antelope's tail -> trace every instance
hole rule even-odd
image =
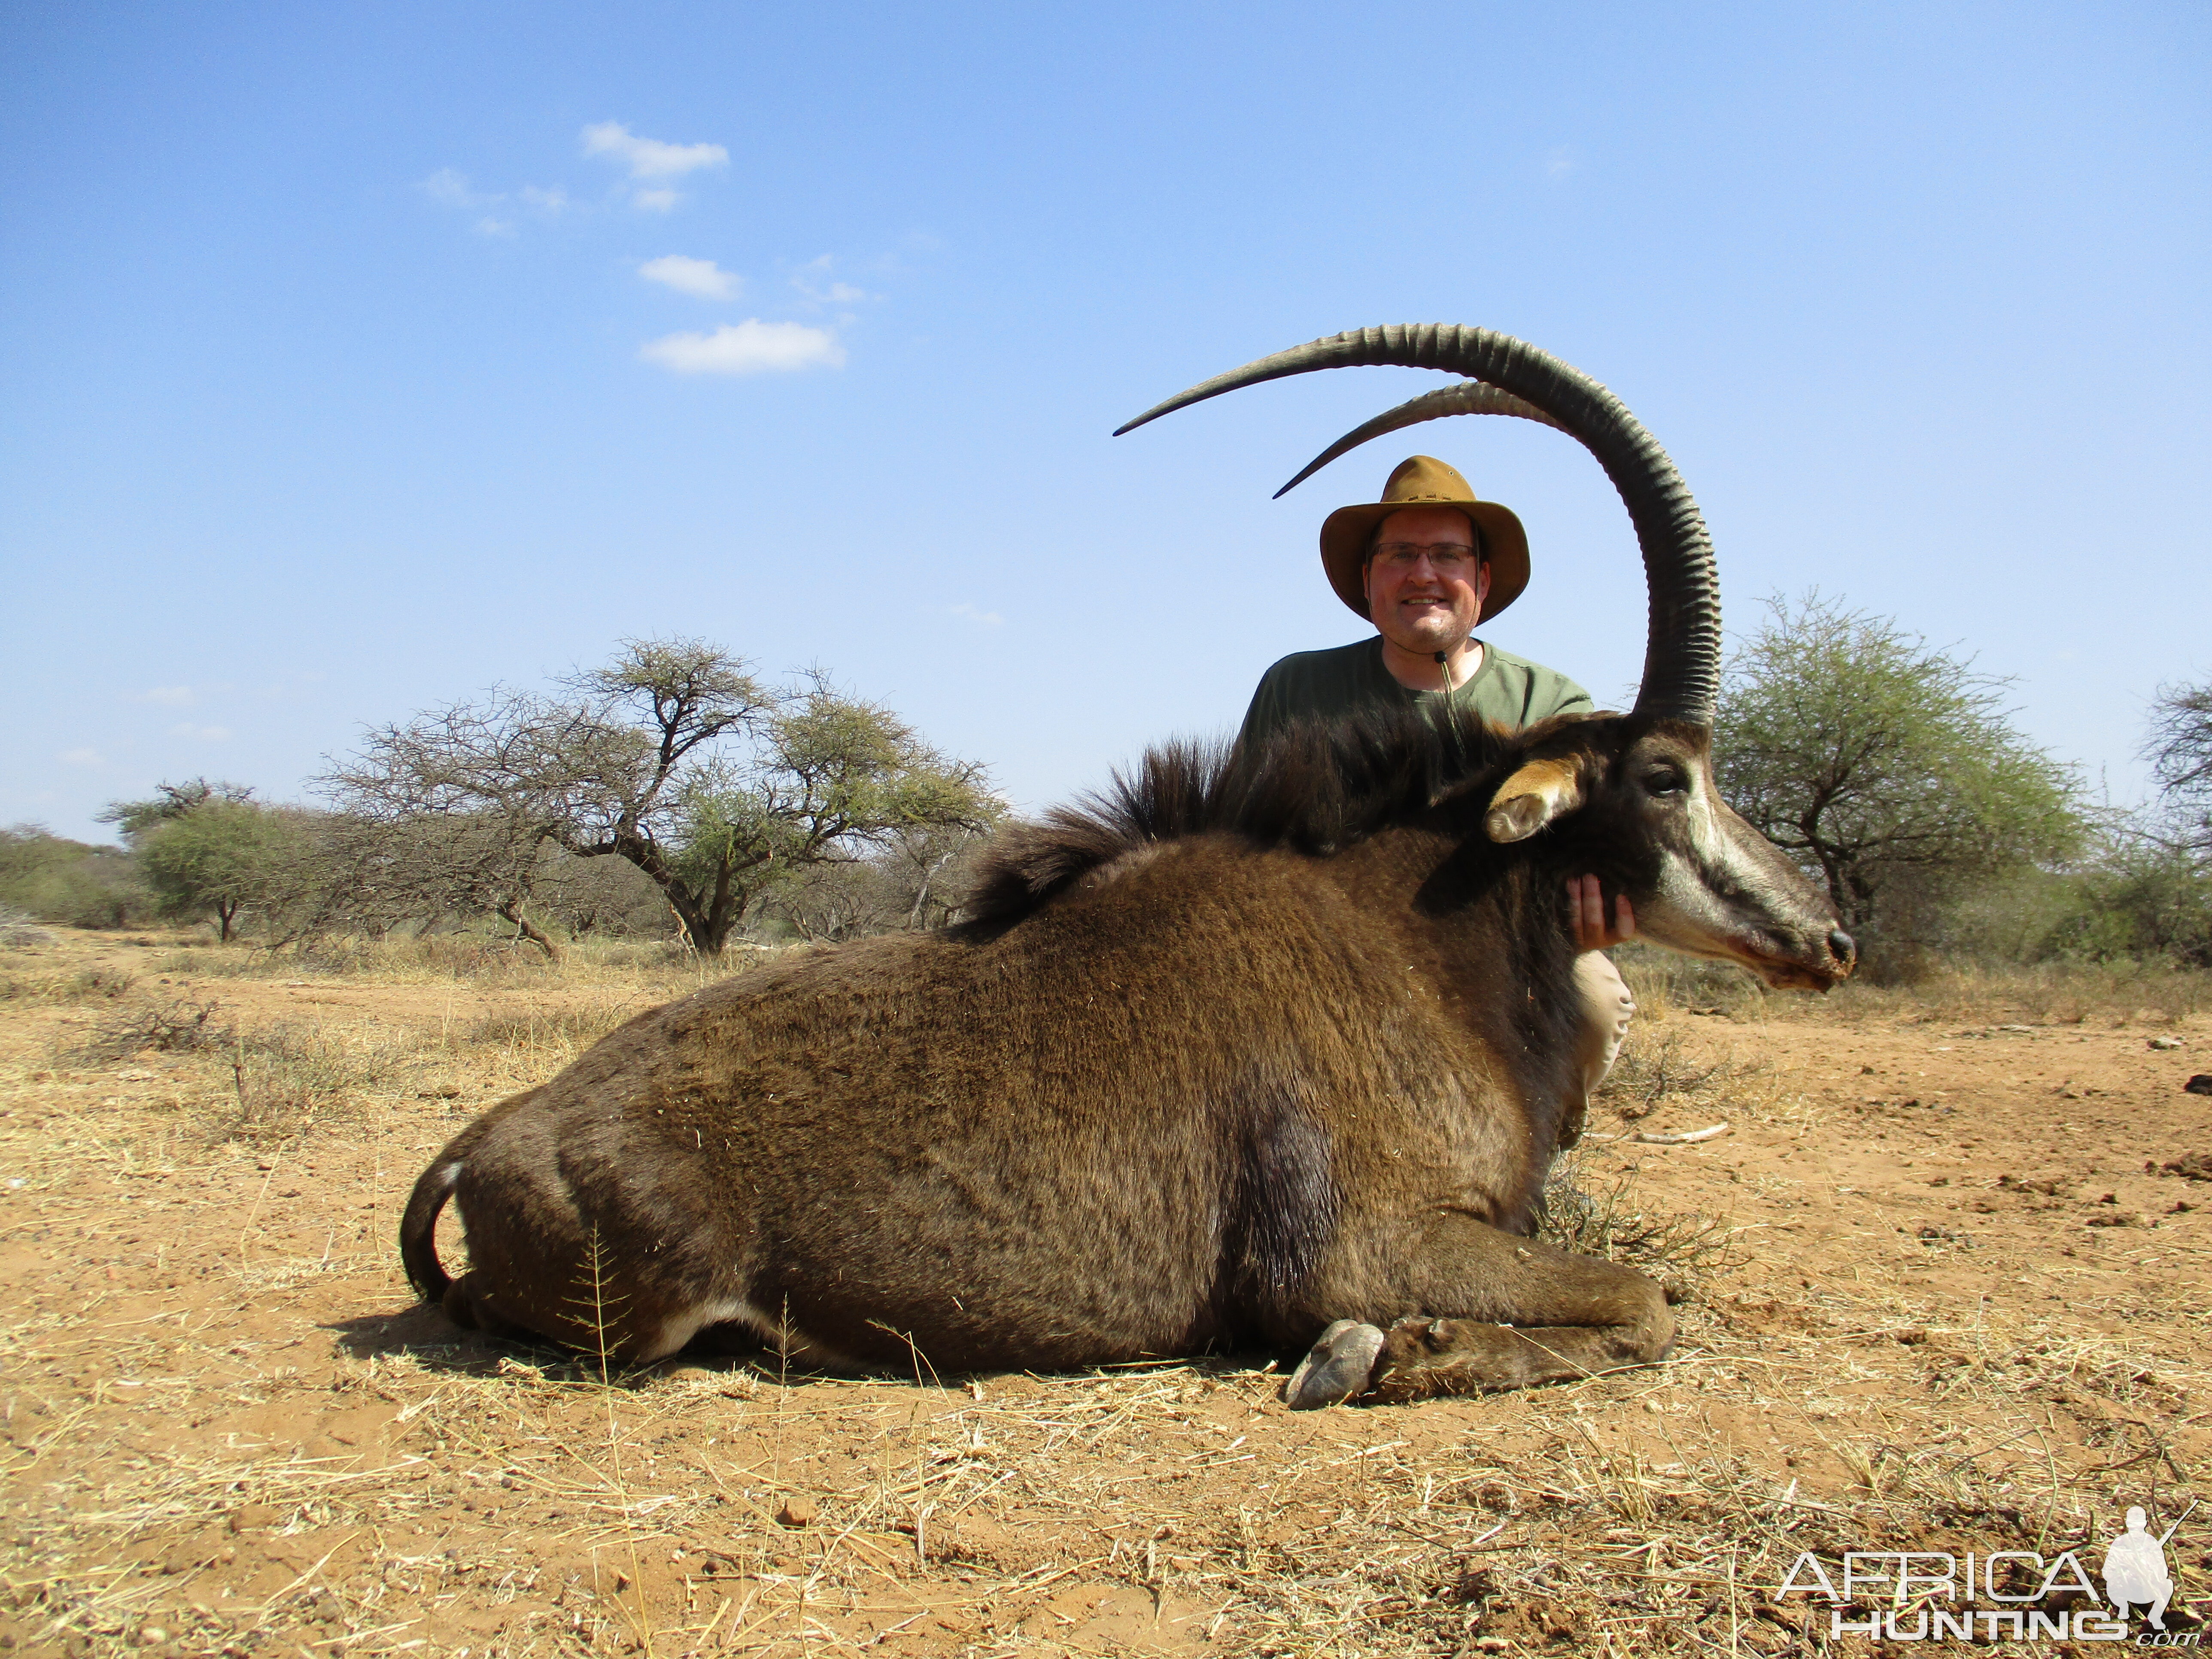
[[[465,1158],[450,1147],[424,1171],[414,1187],[402,1219],[399,1241],[401,1257],[409,1281],[425,1302],[438,1303],[452,1282],[437,1256],[434,1237],[437,1218],[447,1201],[465,1165]]]

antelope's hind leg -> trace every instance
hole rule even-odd
[[[1364,1321],[1341,1318],[1329,1327],[1286,1385],[1283,1398],[1294,1409],[1308,1409],[1354,1398],[1394,1403],[1444,1395],[1482,1393],[1579,1378],[1662,1360],[1672,1345],[1674,1322],[1658,1284],[1631,1269],[1502,1232],[1462,1212],[1437,1215],[1407,1261],[1380,1275],[1393,1281],[1381,1296],[1338,1295],[1339,1306],[1366,1301]]]
[[[457,1326],[501,1340],[523,1342],[544,1341],[539,1334],[504,1317],[479,1296],[483,1287],[477,1273],[465,1272],[449,1284],[440,1301],[442,1312]]]
[[[1413,1312],[1390,1325],[1370,1379],[1369,1397],[1383,1402],[1503,1389],[1582,1377],[1659,1362],[1673,1346],[1674,1319],[1659,1284],[1635,1270],[1503,1232],[1462,1214],[1445,1213],[1432,1224],[1414,1272],[1419,1282]]]
[[[1604,1333],[1584,1327],[1516,1327],[1475,1320],[1409,1316],[1396,1322],[1384,1337],[1365,1397],[1378,1403],[1398,1403],[1438,1396],[1500,1391],[1547,1382],[1565,1381],[1656,1360],[1664,1353],[1624,1353]]]
[[[697,1330],[746,1311],[726,1266],[730,1253],[713,1216],[681,1178],[685,1170],[653,1165],[650,1143],[634,1157],[621,1136],[580,1152],[544,1115],[515,1112],[499,1122],[472,1147],[454,1183],[453,1202],[465,1237],[469,1267],[444,1291],[443,1308],[458,1325],[508,1339],[544,1340],[627,1364],[650,1363],[681,1348]]]

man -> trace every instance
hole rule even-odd
[[[1498,650],[1473,635],[1478,621],[1503,611],[1524,589],[1530,570],[1525,531],[1510,508],[1478,500],[1459,471],[1435,458],[1415,455],[1393,470],[1380,501],[1340,507],[1323,524],[1319,542],[1324,570],[1340,599],[1378,630],[1375,637],[1331,650],[1296,653],[1277,661],[1261,678],[1238,735],[1240,750],[1255,756],[1280,729],[1299,719],[1325,718],[1374,704],[1417,707],[1435,714],[1461,710],[1513,731],[1559,714],[1591,711],[1593,701],[1582,687],[1549,668]],[[1561,1146],[1578,1139],[1589,1097],[1611,1068],[1634,1012],[1633,1000],[1604,950],[1633,935],[1634,912],[1623,895],[1609,923],[1598,878],[1585,875],[1568,882],[1569,924],[1580,951],[1576,975],[1588,1009],[1581,1058],[1585,1095],[1565,1114]]]

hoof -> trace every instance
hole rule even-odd
[[[1308,1410],[1337,1404],[1364,1391],[1384,1341],[1383,1334],[1376,1327],[1342,1319],[1330,1325],[1285,1383],[1283,1397],[1291,1410]]]

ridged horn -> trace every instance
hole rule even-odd
[[[1373,439],[1422,422],[1461,414],[1490,414],[1528,419],[1566,432],[1566,426],[1521,398],[1480,381],[1469,380],[1419,396],[1365,422],[1334,442],[1274,494],[1277,500],[1328,464]]]
[[[1671,459],[1642,425],[1605,386],[1547,353],[1496,331],[1457,325],[1388,325],[1348,331],[1265,357],[1201,383],[1148,410],[1117,430],[1117,436],[1185,405],[1267,380],[1336,367],[1389,365],[1440,369],[1486,383],[1531,404],[1589,448],[1620,495],[1632,520],[1644,560],[1650,596],[1646,659],[1635,709],[1641,714],[1710,726],[1717,691],[1721,649],[1719,599],[1711,540],[1698,507]]]

